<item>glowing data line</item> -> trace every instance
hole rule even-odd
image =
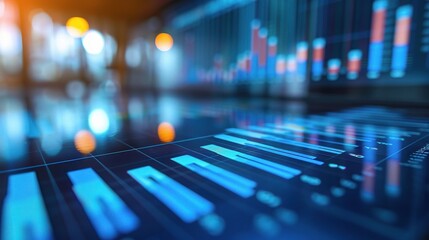
[[[148,191],[156,197],[180,218],[186,223],[192,222],[210,213],[214,210],[214,205],[210,202],[196,193],[150,166],[146,166],[140,168],[129,170],[128,174],[132,177]]]
[[[35,172],[28,172],[9,176],[8,189],[4,202],[3,208],[1,234],[1,238],[6,240],[31,239],[53,239],[51,226],[50,225],[49,220],[39,187],[37,178]]]
[[[293,136],[291,132],[287,130],[283,130],[266,127],[254,126],[249,126],[248,128],[251,130],[267,133],[280,135]],[[339,145],[356,148],[359,145],[352,144],[348,144],[346,143],[333,141],[325,140],[320,139],[319,142],[323,142],[333,144]]]
[[[292,151],[282,149],[268,145],[255,142],[244,139],[231,136],[223,134],[213,136],[216,138],[242,145],[248,146],[254,148],[261,150],[279,155],[310,163],[318,165],[322,165],[323,163],[322,161],[316,160],[315,161],[316,157],[310,155],[299,153]]]
[[[295,130],[293,126],[281,125],[267,124],[266,126],[274,128],[284,129],[292,131],[300,131],[300,132],[316,134],[329,137],[344,138],[344,136],[343,134],[339,134],[322,131],[315,130],[309,129],[303,129]],[[354,140],[366,142],[370,140],[367,139],[357,138]]]
[[[301,171],[294,168],[289,167],[276,163],[260,158],[252,156],[247,154],[232,150],[212,144],[208,145],[200,147],[202,148],[216,153],[222,156],[230,159],[234,161],[254,167],[266,172],[268,172],[274,175],[281,177],[285,179],[290,179],[302,173]]]
[[[301,142],[286,139],[265,134],[258,133],[246,130],[234,128],[230,128],[225,131],[232,133],[240,135],[259,139],[271,141],[299,147],[307,148],[309,149],[327,152],[335,154],[340,154],[346,152],[343,150],[333,148],[320,146],[318,145]]]
[[[253,181],[236,174],[213,165],[197,158],[193,157],[189,155],[185,155],[177,157],[170,159],[176,162],[198,174],[210,180],[244,198],[247,198],[253,195],[255,191],[254,189],[256,186],[256,182]]]
[[[139,221],[137,217],[125,204],[118,196],[99,176],[93,169],[89,168],[68,172],[68,175],[73,184],[73,190],[83,207],[99,237],[103,239],[109,239],[116,238],[121,234],[125,234],[133,231],[139,226]]]

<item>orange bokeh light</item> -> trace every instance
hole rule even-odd
[[[91,132],[86,130],[81,130],[75,135],[74,142],[76,149],[81,153],[85,155],[87,155],[94,151],[96,147],[96,142],[95,138]]]
[[[162,122],[158,127],[158,134],[160,141],[165,142],[165,143],[174,141],[175,137],[175,130],[174,128],[170,123],[166,122]]]
[[[171,35],[167,33],[161,33],[156,36],[155,43],[156,47],[161,51],[167,51],[171,49],[174,43],[173,39]]]
[[[77,38],[81,37],[86,34],[87,31],[88,33],[89,27],[88,21],[83,18],[79,17],[73,17],[69,19],[66,24],[67,32],[73,37]]]

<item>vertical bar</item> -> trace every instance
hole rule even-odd
[[[270,37],[268,40],[268,50],[267,69],[267,76],[270,78],[274,78],[276,75],[276,63],[277,47],[278,41],[276,37]]]
[[[177,163],[204,177],[231,191],[240,196],[244,198],[247,198],[253,195],[255,191],[256,182],[253,181],[231,172],[223,169],[199,159],[188,155],[184,155],[170,159]]]
[[[263,78],[264,77],[266,73],[267,55],[267,40],[268,32],[266,28],[261,28],[259,32],[258,48],[259,48],[259,60],[258,64],[259,74],[259,78]]]
[[[87,215],[99,237],[103,239],[109,239],[116,238],[121,234],[125,234],[134,231],[139,226],[139,220],[136,215],[132,212],[120,198],[105,182],[93,169],[89,168],[68,172],[67,174],[73,184],[73,190],[83,207]]]
[[[413,9],[411,5],[406,5],[398,8],[396,14],[396,19],[395,34],[393,52],[391,67],[391,74],[390,72],[391,77],[398,78],[402,77],[405,75],[408,53],[409,38],[410,34],[411,22],[412,13]]]
[[[366,126],[365,131],[365,137],[371,140],[365,146],[363,150],[364,159],[363,160],[363,168],[362,170],[363,180],[361,192],[361,198],[366,201],[370,202],[374,200],[375,182],[376,172],[375,168],[376,152],[373,148],[377,147],[374,134],[372,126]]]
[[[330,59],[328,62],[328,80],[332,80],[330,81],[336,80],[338,79],[340,71],[341,63],[340,59]]]
[[[348,70],[347,77],[348,79],[353,80],[358,78],[361,65],[362,51],[358,50],[350,50],[348,54],[348,59],[347,72]]]
[[[133,169],[126,172],[132,177],[148,191],[156,197],[182,220],[187,223],[192,222],[210,213],[214,210],[214,205],[210,202],[196,193],[192,191],[176,181],[172,179],[150,166],[140,167],[142,168]]]
[[[301,77],[305,77],[306,75],[307,67],[308,49],[308,44],[305,42],[299,42],[297,45],[297,55],[296,53],[297,59],[297,65],[298,73]]]
[[[1,234],[1,238],[7,240],[42,239],[53,239],[51,226],[49,220],[37,180],[36,174],[33,172],[28,172],[9,176],[8,188],[3,207],[2,221]]]
[[[400,164],[401,154],[400,152],[402,143],[399,138],[399,134],[395,129],[389,133],[390,138],[389,142],[392,144],[388,148],[388,153],[387,153],[389,157],[387,161],[387,176],[385,190],[388,196],[393,197],[398,197],[400,193],[400,170],[401,172]]]
[[[291,76],[295,74],[297,70],[297,67],[296,58],[294,54],[290,54],[287,56],[286,69],[287,75]]]
[[[259,41],[259,33],[261,24],[259,20],[255,19],[251,21],[251,50],[250,59],[251,63],[250,70],[250,74],[252,79],[256,78],[258,72],[259,62]]]
[[[313,80],[318,81],[321,79],[323,72],[323,65],[324,53],[325,43],[326,45],[325,39],[321,38],[318,38],[313,40],[313,57],[312,72]]]
[[[372,22],[370,43],[369,47],[368,66],[368,70],[367,77],[371,79],[378,78],[382,67],[383,53],[383,46],[385,27],[385,23],[387,8],[387,0],[378,0],[373,3],[373,7]]]
[[[276,72],[277,76],[283,76],[286,72],[286,60],[285,56],[281,55],[279,55],[276,61]]]

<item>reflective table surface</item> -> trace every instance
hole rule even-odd
[[[8,92],[0,94],[0,218],[1,239],[263,239],[308,238],[327,239],[423,239],[428,236],[429,222],[429,180],[428,176],[429,134],[429,113],[423,109],[370,106],[324,105],[308,102],[253,99],[195,99],[173,96],[158,96],[142,93],[121,93],[93,90],[91,94],[69,95],[62,91],[36,90],[28,94]]]

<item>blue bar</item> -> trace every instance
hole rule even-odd
[[[8,240],[43,239],[53,239],[51,227],[47,213],[40,190],[35,172],[28,172],[9,176],[7,193],[4,201],[2,218],[1,239]]]
[[[408,53],[408,49],[409,39],[408,43],[394,44],[393,51],[391,67],[391,77],[399,78],[404,76],[406,68]],[[397,34],[402,35],[409,35],[411,26],[411,19],[409,24],[408,29],[401,29],[398,24],[400,20],[404,18],[408,18],[410,19],[412,15],[413,9],[411,5],[405,5],[398,8],[396,14],[396,18],[397,24],[395,28],[395,39]],[[397,32],[401,30],[407,32]]]
[[[289,132],[285,130],[276,129],[272,128],[256,126],[249,126],[250,131],[251,130],[258,131],[262,132],[275,134],[282,135],[288,135],[292,137],[293,135]],[[319,139],[319,142],[324,142],[339,145],[351,147],[355,148],[359,146],[358,145],[352,144],[347,144],[347,143],[331,141]],[[308,140],[308,137],[307,138]]]
[[[198,174],[209,179],[227,189],[244,198],[247,198],[253,195],[255,191],[254,189],[256,186],[256,182],[253,181],[231,172],[218,167],[194,157],[189,155],[182,155],[184,156],[177,157],[170,159],[176,162]]]
[[[321,79],[323,72],[323,59],[314,59],[314,57],[313,56],[312,70],[313,80],[318,81]],[[318,49],[324,49],[321,51],[324,51],[325,46],[326,42],[325,39],[321,38],[318,38],[313,40],[313,55],[317,48]]]
[[[311,155],[303,154],[287,150],[282,149],[259,143],[240,138],[235,137],[223,134],[213,136],[216,138],[235,143],[255,148],[261,150],[280,155],[306,162],[318,165],[323,165],[323,162],[318,160],[313,160],[317,157]]]
[[[404,72],[406,68],[406,65],[408,53],[408,45],[404,45],[402,46],[395,46],[393,49],[392,65],[391,66],[392,70],[391,75],[393,77],[402,77],[404,76]]]
[[[379,76],[379,72],[381,71],[382,67],[383,44],[383,42],[372,42],[371,44],[370,42],[369,53],[368,72],[367,77],[371,79],[378,78]]]
[[[154,195],[164,204],[180,218],[186,223],[192,222],[210,213],[214,210],[214,205],[204,198],[172,179],[150,166],[147,166],[127,171],[129,175],[142,185],[145,189]]]
[[[301,76],[305,76],[306,74],[307,68],[308,50],[308,46],[307,42],[299,42],[297,45],[297,68],[298,72]],[[305,51],[306,53],[306,59],[301,59],[300,53],[301,51]]]
[[[276,61],[277,53],[274,55],[270,55],[270,48],[274,46],[276,49],[277,52],[277,43],[278,41],[276,37],[272,36],[268,39],[268,46],[269,44],[267,55],[267,74],[268,78],[272,78],[271,79],[276,77]]]
[[[259,67],[259,58],[257,53],[252,52],[251,55],[250,79],[251,80],[257,79],[258,75]]]
[[[338,134],[321,131],[316,130],[304,129],[301,131],[307,133],[312,133],[329,137],[334,137],[343,139],[344,137],[344,135],[342,134]],[[271,124],[267,124],[267,126],[271,127],[285,129],[292,130],[294,129],[289,128],[286,126],[277,125]],[[360,141],[368,141],[367,139],[355,138],[350,138],[352,139]]]
[[[139,220],[137,217],[126,205],[119,197],[91,167],[79,170],[73,171],[67,173],[73,185],[73,190],[83,207],[99,237],[103,239],[110,239],[119,237],[120,234],[127,234],[137,229],[139,225]]]
[[[232,160],[238,162],[254,167],[266,172],[276,175],[285,179],[290,179],[302,173],[301,171],[293,168],[282,165],[260,158],[236,151],[221,147],[216,145],[211,144],[200,147],[202,148],[216,153]]]
[[[346,151],[338,149],[327,147],[325,147],[313,144],[300,142],[286,139],[265,134],[258,133],[246,130],[234,128],[230,128],[225,131],[232,133],[244,136],[256,138],[264,140],[272,141],[290,145],[306,148],[314,150],[322,151],[337,154],[341,154],[345,152]]]

